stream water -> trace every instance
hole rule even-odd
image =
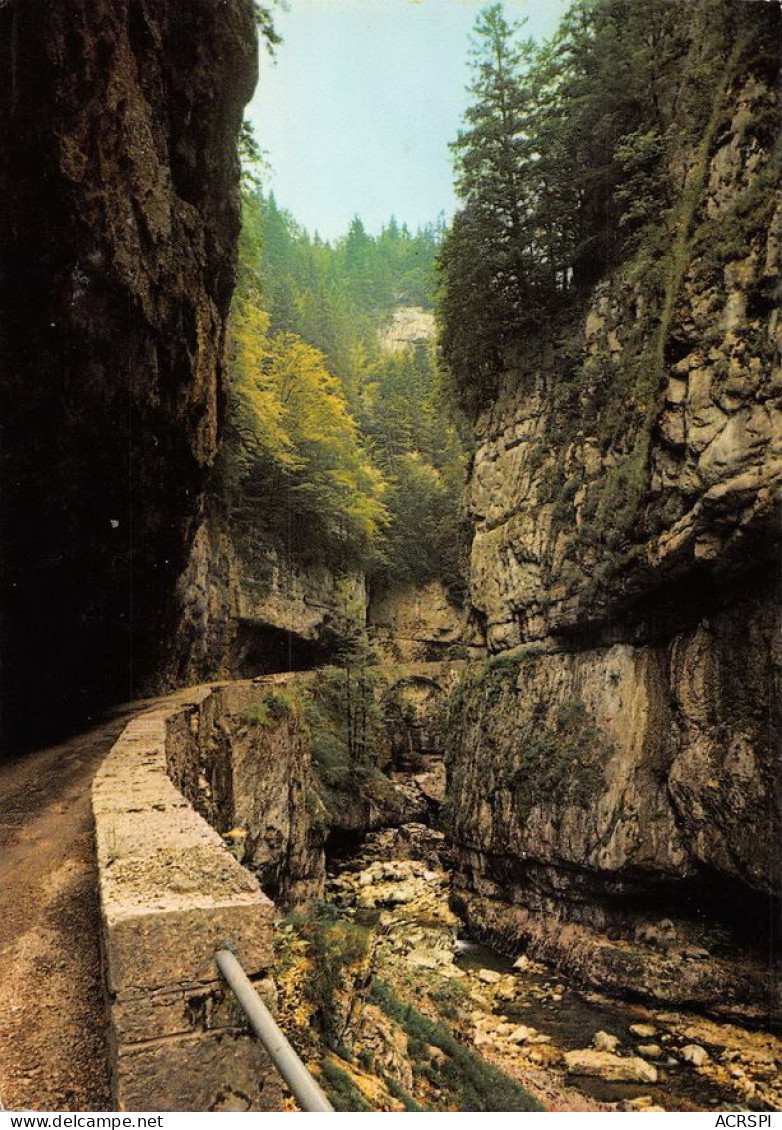
[[[546,975],[529,970],[517,975],[523,987],[521,995],[512,1002],[501,1002],[502,1012],[509,1020],[532,1027],[551,1036],[554,1044],[565,1052],[590,1046],[596,1032],[603,1031],[618,1036],[622,1047],[631,1048],[641,1042],[630,1031],[630,1026],[646,1018],[646,1011],[629,1004],[581,992],[553,973]],[[588,1077],[574,1077],[569,1082],[574,1088],[602,1102],[617,1103],[630,1099],[642,1092],[667,1109],[680,1111],[725,1108],[724,1095],[707,1079],[694,1072],[691,1066],[668,1054],[662,1041],[662,1056],[648,1060],[658,1069],[658,1084],[619,1083]],[[489,969],[505,974],[514,972],[511,960],[484,944],[460,937],[456,944],[456,963],[465,970]]]
[[[531,1065],[551,1081],[544,1098],[553,1109],[584,1095],[584,1106],[574,1105],[568,1109],[594,1109],[596,1103],[629,1110],[638,1102],[671,1111],[738,1110],[778,1110],[778,1089],[773,1081],[780,1057],[780,1044],[767,1034],[745,1032],[737,1027],[604,996],[573,985],[554,970],[534,962],[519,970],[505,954],[467,936],[448,908],[449,874],[436,859],[436,843],[410,855],[379,833],[330,861],[329,899],[369,926],[379,923],[391,940],[385,948],[383,977],[413,991],[413,1000],[421,1001],[448,980],[462,991],[461,1032],[477,1051],[518,1076],[522,1084]],[[642,1058],[657,1070],[656,1082],[619,1082],[599,1077],[569,1074],[563,1057],[569,1052],[593,1048],[599,1031],[617,1038],[619,1057]],[[708,1053],[708,1066],[698,1069],[681,1054],[686,1045],[697,1045]],[[524,1048],[514,1047],[507,1033],[523,1025],[537,1033]],[[638,1023],[649,1026],[649,1035],[643,1038],[629,1029]],[[442,835],[423,828],[428,836]]]

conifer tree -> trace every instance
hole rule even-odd
[[[540,321],[543,306],[542,295],[550,284],[551,272],[546,262],[546,242],[538,211],[540,192],[532,114],[532,68],[537,50],[531,40],[520,40],[521,25],[507,22],[501,4],[494,4],[479,13],[471,53],[472,83],[469,89],[473,100],[465,115],[465,126],[452,146],[455,158],[456,188],[463,205],[446,239],[440,263],[444,283],[441,310],[443,350],[459,387],[483,396],[489,391],[508,336]]]

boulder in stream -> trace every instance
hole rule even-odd
[[[594,1035],[592,1043],[596,1050],[614,1053],[620,1043],[619,1037],[601,1030]]]
[[[658,1077],[656,1068],[639,1057],[624,1057],[592,1048],[575,1050],[565,1054],[565,1062],[569,1074],[591,1076],[601,1078],[607,1081],[655,1083]]]

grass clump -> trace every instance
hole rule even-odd
[[[391,1019],[400,1025],[408,1035],[408,1048],[416,1078],[429,1085],[430,1093],[435,1097],[436,1109],[484,1112],[538,1111],[542,1109],[533,1097],[519,1084],[460,1043],[447,1028],[428,1019],[412,1006],[400,1000],[388,984],[376,978],[372,986],[371,999]],[[446,1054],[441,1057],[432,1056],[430,1048],[435,1048]]]
[[[269,729],[285,719],[291,717],[294,712],[294,704],[291,696],[282,691],[270,690],[264,694],[263,699],[251,704],[241,711],[240,718],[246,724],[256,726],[263,729]]]

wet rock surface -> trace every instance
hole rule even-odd
[[[372,1000],[372,984],[380,982],[435,1023],[444,1025],[482,1060],[519,1082],[547,1110],[650,1110],[779,1109],[782,1100],[775,1074],[782,1058],[782,1046],[774,1036],[681,1013],[666,1013],[580,991],[566,978],[553,976],[551,968],[524,955],[515,962],[483,946],[460,938],[461,923],[450,909],[445,837],[431,829],[401,827],[371,834],[348,855],[330,864],[325,893],[327,904],[348,923],[363,924],[370,934],[371,978],[349,976],[340,993],[350,997],[351,1005],[340,1004],[341,1013],[353,1013],[349,1030],[343,1030],[340,1070],[346,1071],[372,1109],[409,1109],[378,1080],[376,1062],[389,1063],[405,1091],[426,1108],[426,1095],[419,1076],[418,1045]],[[293,965],[306,970],[308,944],[287,941],[300,949]],[[418,845],[426,859],[405,856],[408,844]],[[285,996],[285,976],[277,979]]]

